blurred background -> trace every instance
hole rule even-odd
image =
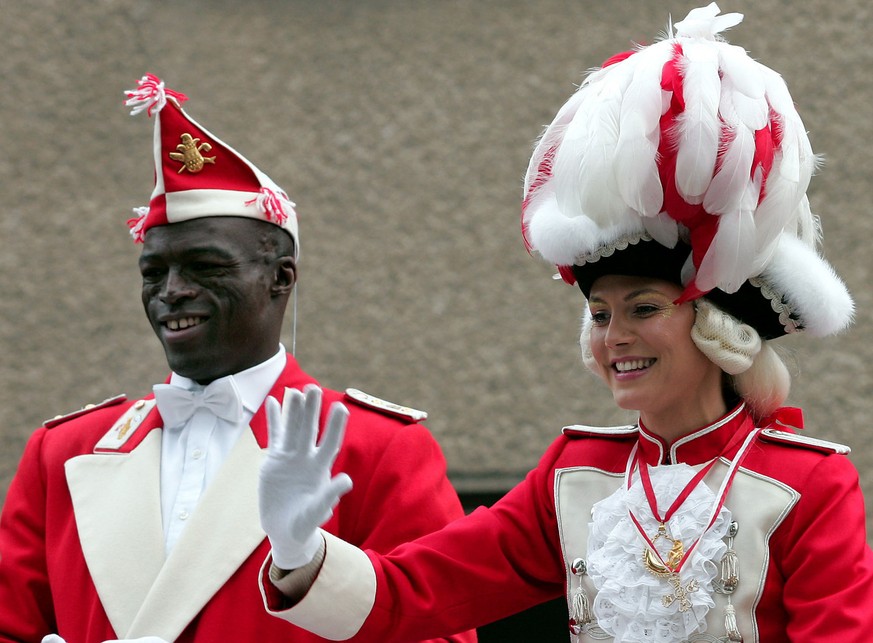
[[[139,397],[167,375],[163,354],[140,309],[136,248],[124,224],[134,206],[146,205],[153,185],[151,120],[127,115],[122,96],[148,70],[189,96],[186,111],[264,170],[297,202],[302,241],[295,352],[304,368],[332,388],[353,387],[430,413],[427,423],[445,450],[452,480],[468,506],[490,501],[519,481],[565,424],[622,424],[635,418],[613,408],[610,394],[584,370],[576,348],[582,294],[552,278],[554,268],[526,254],[519,233],[521,179],[536,137],[590,69],[635,42],[647,44],[698,3],[645,0],[406,0],[186,0],[6,0],[0,3],[0,182],[3,192],[0,240],[0,503],[29,433],[44,420],[120,393]],[[783,74],[825,165],[808,193],[822,219],[826,254],[856,296],[857,324],[839,338],[782,340],[795,370],[790,404],[803,406],[809,434],[850,444],[868,497],[873,499],[873,456],[868,418],[873,404],[871,289],[873,222],[866,202],[873,156],[871,5],[865,0],[722,0],[721,11],[746,13],[745,21],[727,34],[730,40]],[[290,312],[285,344],[292,345]]]

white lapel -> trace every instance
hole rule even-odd
[[[760,641],[755,615],[755,611],[763,593],[769,562],[769,542],[771,537],[800,499],[799,493],[778,480],[741,468],[735,478],[726,502],[739,526],[739,531],[734,544],[738,557],[740,583],[732,598],[739,629],[744,641],[751,643]],[[724,597],[716,596],[717,604]]]
[[[155,430],[149,432],[140,445],[129,453],[88,454],[75,457],[66,462],[65,469],[83,554],[98,594],[111,624],[118,635],[123,635],[132,622],[164,562],[164,552],[160,500],[160,481],[161,431]]]
[[[618,489],[624,481],[624,473],[614,473],[592,467],[581,466],[556,470],[554,486],[556,513],[559,535],[562,548],[567,582],[566,591],[571,632],[574,626],[583,627],[581,615],[576,613],[574,597],[586,595],[592,603],[597,591],[587,573],[587,545],[593,505]],[[588,624],[580,635],[570,640],[580,643],[589,640],[586,636],[596,624]]]
[[[144,600],[129,629],[121,632],[127,639],[149,635],[161,637],[170,641],[175,640],[209,600],[238,569],[266,536],[260,527],[257,492],[259,466],[263,455],[251,430],[245,430],[207,490]],[[251,591],[257,592],[257,583],[253,581]]]

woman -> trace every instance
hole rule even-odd
[[[854,306],[842,282],[814,249],[817,226],[804,194],[816,160],[782,79],[717,35],[742,19],[713,5],[693,11],[660,43],[615,57],[586,80],[544,133],[532,156],[525,187],[523,230],[528,247],[557,265],[565,282],[578,284],[588,301],[581,338],[584,363],[608,385],[618,406],[639,411],[639,424],[627,427],[567,427],[524,481],[499,502],[383,556],[358,550],[315,529],[351,482],[341,474],[331,478],[330,463],[341,433],[343,410],[334,408],[321,447],[314,446],[319,392],[287,397],[284,410],[272,403],[270,448],[261,479],[261,517],[274,551],[260,579],[269,611],[328,638],[385,642],[431,637],[487,623],[565,592],[573,641],[868,641],[873,631],[873,554],[866,542],[863,498],[845,447],[798,435],[800,412],[782,407],[790,386],[787,370],[769,341],[800,330],[818,336],[837,332],[850,323]],[[294,478],[311,467],[321,482],[308,488]]]

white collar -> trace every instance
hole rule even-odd
[[[246,411],[252,414],[256,413],[285,367],[287,361],[285,348],[281,343],[276,353],[269,359],[243,371],[227,376],[232,378],[239,392],[242,403]],[[172,371],[169,383],[188,390],[203,388],[198,383]]]

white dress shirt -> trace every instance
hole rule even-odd
[[[243,408],[242,419],[237,424],[218,418],[205,409],[198,409],[182,426],[164,426],[161,451],[161,502],[166,555],[170,553],[208,486],[213,479],[238,439],[249,426],[249,422],[260,407],[286,365],[286,355],[284,347],[280,345],[277,353],[268,360],[246,370],[229,376],[239,393]],[[205,387],[172,372],[169,384],[189,390],[197,390]]]

